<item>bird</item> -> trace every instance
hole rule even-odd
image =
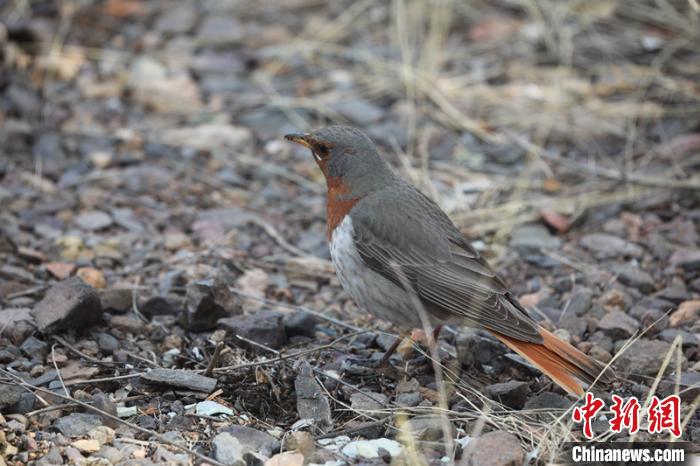
[[[571,395],[580,396],[584,393],[582,382],[590,386],[596,380],[609,385],[614,379],[603,365],[545,329],[532,319],[504,282],[438,205],[395,172],[370,138],[359,129],[348,126],[330,126],[312,132],[288,134],[284,138],[309,149],[325,178],[327,189],[327,223],[326,236],[336,273],[343,288],[359,308],[402,329],[424,328],[420,307],[428,317],[430,326],[438,332],[445,325],[469,326],[484,329],[535,366]]]

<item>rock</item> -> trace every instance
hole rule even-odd
[[[253,142],[252,133],[248,128],[222,123],[208,123],[193,127],[177,128],[165,130],[161,135],[160,139],[163,143],[179,147],[190,147],[197,150],[206,151],[226,149],[234,149],[249,152]]]
[[[20,344],[30,335],[34,332],[35,322],[31,309],[27,308],[12,308],[0,310],[0,329],[3,329],[1,334],[15,344]]]
[[[671,344],[680,334],[682,343],[681,344],[684,349],[695,347],[700,345],[700,340],[692,333],[679,329],[667,329],[662,331],[658,334],[658,338]]]
[[[95,290],[77,277],[73,277],[56,284],[48,290],[43,299],[37,303],[32,312],[36,320],[39,330],[43,333],[51,333],[70,328],[82,328],[101,320],[102,310],[99,297]]]
[[[559,248],[561,242],[558,238],[552,235],[546,227],[540,224],[529,224],[516,227],[512,232],[509,244],[512,247],[526,253],[536,252],[542,249],[555,249]]]
[[[97,290],[105,289],[107,285],[106,281],[101,271],[97,269],[90,267],[82,267],[77,270],[76,276],[80,278],[87,284],[93,288]]]
[[[234,334],[263,345],[273,349],[277,349],[283,346],[287,341],[287,336],[282,322],[283,314],[274,311],[264,310],[248,315],[220,319],[218,322],[219,327],[223,328]],[[244,347],[248,347],[252,346],[241,340],[235,342]]]
[[[25,340],[20,347],[21,351],[30,358],[42,361],[46,356],[49,350],[48,344],[38,339],[33,336],[31,336]]]
[[[369,415],[377,415],[374,412],[382,409],[388,405],[388,397],[382,393],[370,392],[357,392],[352,394],[350,398],[351,404],[351,409],[362,412]]]
[[[126,314],[113,316],[109,321],[109,326],[114,329],[133,334],[138,335],[146,333],[149,329],[146,323],[139,316],[134,313],[130,313]]]
[[[112,219],[110,215],[102,211],[96,210],[84,212],[75,217],[74,221],[79,228],[89,231],[94,231],[104,229],[112,225]]]
[[[119,349],[120,345],[118,339],[107,333],[101,332],[97,334],[97,343],[100,350],[107,354],[110,354],[115,351]]]
[[[396,457],[402,453],[404,447],[396,441],[384,438],[370,440],[358,440],[350,442],[341,449],[341,452],[348,457],[353,459],[360,458],[368,459],[377,458],[382,458],[387,454],[392,457]]]
[[[598,328],[602,330],[610,336],[614,340],[618,340],[628,338],[634,334],[639,328],[639,323],[637,320],[621,311],[613,311],[606,314],[598,323]]]
[[[580,244],[595,254],[598,258],[603,259],[621,256],[638,258],[643,255],[644,251],[640,246],[615,236],[604,233],[593,233],[583,236],[580,240]]]
[[[514,409],[521,409],[523,406],[530,391],[529,385],[525,382],[519,381],[508,381],[508,382],[492,384],[485,387],[486,392],[491,399],[498,401],[504,405]]]
[[[573,290],[565,311],[567,314],[572,313],[577,316],[583,316],[590,308],[592,303],[593,291],[588,288],[578,287]]]
[[[480,335],[476,329],[470,328],[463,328],[457,337],[456,343],[458,358],[462,365],[466,367],[472,366],[476,363],[483,364],[491,364],[495,358],[506,353],[506,348],[494,340]]]
[[[72,446],[76,448],[80,451],[84,453],[93,453],[99,451],[100,447],[100,443],[94,439],[80,439],[82,440],[77,440],[71,443]]]
[[[56,419],[53,423],[53,428],[65,436],[71,438],[82,437],[86,435],[92,430],[102,425],[103,424],[101,416],[87,413],[74,413],[67,416]]]
[[[287,452],[280,453],[274,456],[265,462],[265,466],[303,466],[305,463],[305,458],[303,454],[297,452],[289,451],[285,451]]]
[[[302,311],[297,311],[290,314],[286,314],[283,319],[285,330],[288,337],[300,336],[315,337],[315,327],[318,322],[318,318],[314,315],[308,312]]]
[[[680,267],[687,273],[692,273],[700,271],[700,249],[679,249],[673,253],[669,261],[672,267]]]
[[[188,285],[187,289],[186,306],[185,312],[181,314],[179,321],[180,325],[189,330],[196,331],[210,330],[216,327],[219,320],[242,312],[240,300],[232,294],[223,278],[216,276]]]
[[[683,372],[680,377],[679,394],[681,400],[687,403],[692,403],[699,394],[700,396],[700,373],[696,372]],[[660,396],[665,397],[672,394],[675,394],[676,386],[676,374],[672,374],[660,382],[658,389]]]
[[[564,410],[569,408],[572,403],[562,396],[553,392],[542,392],[527,400],[524,406],[524,410],[550,410],[554,409],[559,410]]]
[[[332,426],[330,405],[324,391],[313,376],[313,372],[307,361],[301,361],[298,375],[295,380],[295,386],[297,401],[297,411],[300,419],[311,419],[318,428],[323,429]]]
[[[675,328],[695,323],[700,319],[700,300],[689,300],[683,302],[679,305],[678,309],[672,312],[669,317],[669,325],[674,328]]]
[[[40,466],[59,465],[64,463],[61,453],[61,450],[57,447],[52,447],[49,451],[36,462],[36,466]]]
[[[45,263],[44,267],[51,275],[59,280],[63,280],[67,278],[76,270],[77,266],[71,263],[55,262]]]
[[[403,425],[402,429],[409,431],[415,440],[421,441],[434,442],[442,441],[444,434],[444,421],[440,415],[419,415],[412,418]],[[456,429],[452,423],[448,419],[447,424],[450,430],[453,439],[456,435]]]
[[[170,6],[163,11],[157,18],[154,26],[156,31],[169,34],[184,34],[191,30],[194,25],[197,18],[196,9],[192,3],[183,3]]]
[[[258,452],[264,456],[269,457],[274,453],[280,451],[280,442],[276,438],[269,434],[246,426],[238,425],[234,425],[223,428],[222,431],[227,433],[239,441],[243,445],[245,445],[253,451]]]
[[[158,296],[150,298],[143,304],[139,307],[139,311],[151,321],[155,316],[164,315],[177,315],[180,311],[171,301],[166,298]]]
[[[384,113],[382,109],[371,102],[360,98],[352,98],[354,99],[343,100],[334,102],[329,105],[330,109],[338,113],[351,122],[361,126],[365,126],[376,122],[382,118]]]
[[[3,413],[8,413],[12,407],[21,401],[22,397],[26,392],[22,387],[15,385],[3,384],[0,390],[0,410]]]
[[[605,364],[612,360],[612,355],[605,349],[598,345],[593,345],[588,353],[591,357]]]
[[[244,26],[234,18],[230,17],[216,15],[212,15],[205,18],[198,29],[197,38],[198,45],[205,46],[223,47],[238,44],[244,39]]]
[[[133,302],[133,294],[131,289],[118,289],[100,290],[98,293],[103,310],[121,313],[129,312],[132,308]]]
[[[209,393],[215,389],[217,383],[216,379],[204,376],[185,370],[163,369],[157,368],[141,375],[141,379],[151,384],[165,386],[175,388],[185,388],[191,390]]]
[[[223,405],[212,400],[206,400],[201,402],[197,403],[196,408],[196,414],[206,416],[213,416],[221,414],[228,415],[230,416],[234,414],[233,410]]]
[[[634,266],[628,265],[620,265],[612,267],[612,270],[617,276],[618,281],[624,285],[636,288],[645,293],[651,293],[655,288],[655,282],[651,275],[644,271]]]
[[[616,362],[616,367],[619,367],[621,371],[634,375],[641,376],[656,376],[670,348],[670,344],[662,341],[643,339],[638,339],[627,348],[618,358]]]
[[[249,452],[248,448],[243,446],[239,441],[228,433],[224,432],[216,435],[212,440],[212,448],[215,459],[223,464],[233,466],[246,466],[247,463],[244,455]]]
[[[485,434],[471,441],[467,446],[460,462],[460,466],[519,466],[523,464],[525,454],[516,436],[507,432],[499,431],[494,431]]]

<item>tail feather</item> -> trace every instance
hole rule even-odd
[[[540,328],[539,332],[543,340],[543,343],[524,342],[490,330],[500,341],[530,362],[547,375],[568,392],[574,395],[581,395],[585,392],[578,380],[591,384],[596,378],[604,384],[610,383],[613,379],[611,375],[603,372],[604,366],[546,330]]]

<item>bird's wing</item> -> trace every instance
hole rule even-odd
[[[353,225],[355,246],[366,265],[401,287],[409,285],[426,309],[456,320],[461,319],[468,324],[482,327],[519,340],[537,343],[542,341],[535,322],[530,319],[508,290],[505,284],[434,202],[410,186],[406,185],[386,193],[378,193],[362,200],[350,213]]]

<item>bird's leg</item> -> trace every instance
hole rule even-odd
[[[392,355],[396,350],[404,339],[410,335],[410,331],[402,331],[397,338],[387,350],[380,361],[379,365],[382,366],[387,365],[389,360]]]

